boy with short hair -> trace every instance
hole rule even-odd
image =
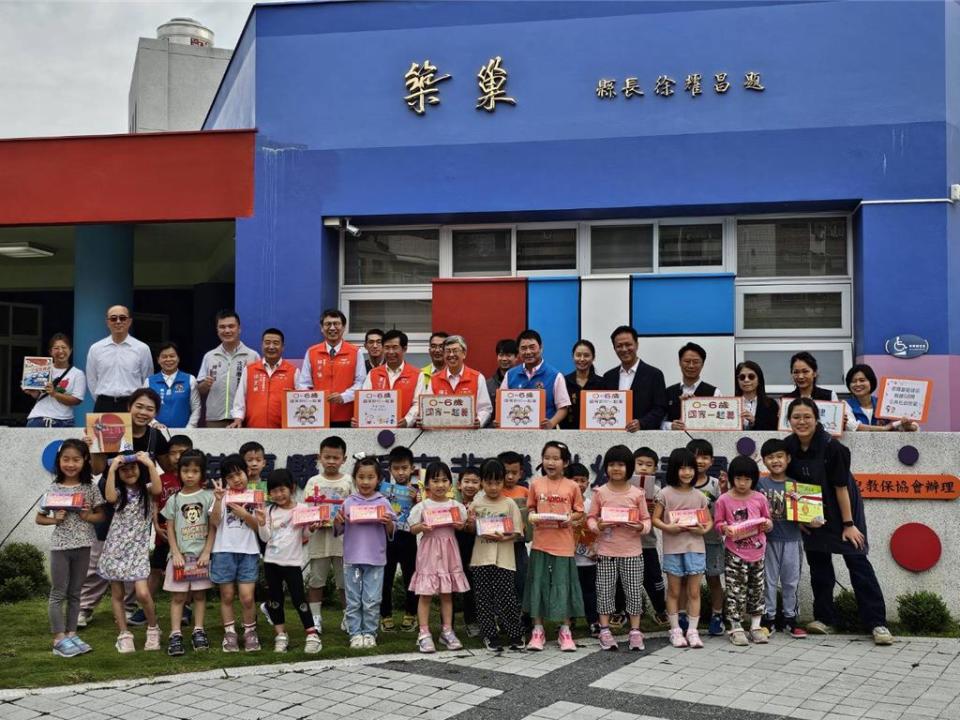
[[[600,630],[596,592],[596,575],[597,555],[595,545],[596,535],[586,527],[585,519],[581,519],[574,526],[575,537],[576,541],[574,558],[577,569],[586,618],[592,637],[599,637]],[[565,476],[577,483],[583,497],[584,507],[584,518],[592,505],[592,499],[590,489],[590,470],[580,463],[571,463],[565,470]]]
[[[498,454],[497,458],[503,465],[505,469],[505,478],[503,486],[502,495],[514,500],[520,510],[526,532],[517,536],[514,542],[516,572],[515,579],[517,598],[523,598],[527,573],[528,557],[527,542],[532,540],[533,525],[529,523],[526,505],[528,494],[528,489],[523,483],[523,456],[516,452],[508,450]],[[532,626],[529,615],[524,611],[521,621],[524,634],[528,634]]]
[[[764,561],[766,590],[765,615],[761,623],[770,635],[778,628],[796,638],[804,638],[808,633],[798,625],[799,600],[797,591],[801,572],[803,547],[800,524],[787,520],[786,510],[790,492],[786,483],[794,481],[785,474],[791,458],[786,443],[779,438],[767,440],[761,447],[761,456],[769,474],[760,477],[757,490],[766,496],[774,528],[768,532]],[[782,622],[777,622],[777,600],[778,584],[781,590],[783,606]]]
[[[264,446],[254,440],[241,445],[239,452],[247,466],[248,486],[251,489],[258,489],[266,492],[266,482],[261,476],[266,465],[265,452]]]
[[[417,614],[418,600],[416,595],[408,589],[416,568],[417,538],[410,530],[409,515],[412,508],[420,499],[416,488],[410,481],[414,471],[414,458],[411,450],[403,446],[394,446],[389,453],[389,478],[381,483],[379,491],[389,502],[396,517],[393,537],[388,539],[380,611],[382,632],[389,632],[396,629],[393,614],[393,590],[398,564],[401,571],[405,590],[404,601],[404,613],[400,627],[401,631],[412,632],[418,628]]]
[[[470,585],[470,590],[461,594],[461,605],[465,627],[469,637],[479,637],[481,632],[477,620],[474,586],[474,581],[471,574],[470,563],[477,534],[466,527],[455,531],[457,543],[463,569]],[[469,511],[474,500],[481,492],[481,478],[479,466],[468,466],[462,472],[457,483],[455,499],[461,503]]]
[[[641,543],[644,567],[643,585],[654,609],[656,622],[661,625],[666,625],[668,621],[666,613],[665,594],[665,583],[659,556],[657,534],[652,530],[647,534],[641,535]],[[634,452],[635,464],[635,478],[642,476],[652,477],[656,475],[659,459],[657,453],[649,447],[641,447]],[[637,483],[645,492],[648,509],[651,515],[657,488],[654,479],[642,484],[638,478]]]
[[[318,633],[322,632],[322,605],[326,583],[332,568],[336,588],[340,596],[342,609],[346,609],[343,568],[343,536],[335,534],[334,527],[318,527],[310,537],[307,548],[308,568],[308,601]],[[340,436],[332,435],[321,440],[317,463],[320,472],[308,480],[304,487],[303,502],[310,504],[323,504],[340,505],[353,491],[352,477],[340,471],[346,459],[347,444]],[[345,629],[345,614],[340,628]],[[334,517],[334,506],[330,516]]]
[[[721,579],[725,571],[724,548],[722,539],[715,528],[711,528],[704,536],[706,555],[706,581],[710,591],[712,610],[708,631],[711,636],[721,636],[725,633],[723,619],[724,595]],[[693,439],[687,445],[687,449],[695,455],[697,466],[697,473],[694,484],[695,489],[699,490],[708,499],[708,507],[712,518],[716,501],[726,489],[725,477],[712,477],[707,474],[714,462],[714,453],[712,444],[703,439]]]

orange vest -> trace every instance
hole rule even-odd
[[[354,384],[356,364],[358,360],[358,347],[346,341],[342,341],[340,349],[331,362],[329,355],[329,347],[325,341],[309,348],[307,354],[311,368],[312,390],[343,393]],[[331,421],[348,422],[354,414],[354,403],[329,405]]]
[[[478,389],[480,376],[479,372],[464,365],[460,375],[460,380],[455,390],[451,386],[448,380],[449,371],[446,367],[442,370],[438,372],[434,372],[431,377],[431,393],[435,395],[470,395],[476,398]]]
[[[283,359],[271,375],[268,374],[262,359],[247,366],[247,382],[245,390],[245,411],[244,426],[250,428],[282,428],[282,412],[286,391],[295,389],[296,367]]]
[[[394,389],[399,391],[398,395],[399,399],[398,405],[399,409],[398,418],[402,419],[410,409],[418,382],[420,381],[421,371],[405,362],[401,370],[401,374],[397,378],[392,389],[385,364],[372,369],[369,374],[371,388],[375,390],[385,390]]]

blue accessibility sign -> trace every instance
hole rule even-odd
[[[885,341],[885,351],[892,356],[904,359],[908,359],[920,356],[925,354],[929,351],[930,345],[928,340],[915,335],[903,334]]]

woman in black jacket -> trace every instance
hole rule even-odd
[[[582,390],[601,390],[605,388],[602,377],[596,373],[593,365],[596,353],[595,348],[591,341],[584,339],[580,339],[574,345],[572,351],[575,370],[564,376],[571,404],[568,412],[560,427],[564,429],[580,429],[580,394]]]
[[[735,372],[735,395],[742,398],[743,404],[743,429],[748,430],[776,431],[778,427],[779,407],[776,401],[766,395],[763,371],[756,362],[748,360],[737,364]]]
[[[810,398],[816,401],[837,401],[838,397],[834,391],[819,387],[816,383],[818,378],[818,365],[814,356],[808,352],[803,351],[795,354],[791,357],[790,363],[791,375],[796,387],[791,391],[783,395],[784,398],[794,398],[803,397]]]

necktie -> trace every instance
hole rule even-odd
[[[333,346],[329,347],[329,355],[331,359],[331,360],[335,358],[337,353],[336,349]]]

